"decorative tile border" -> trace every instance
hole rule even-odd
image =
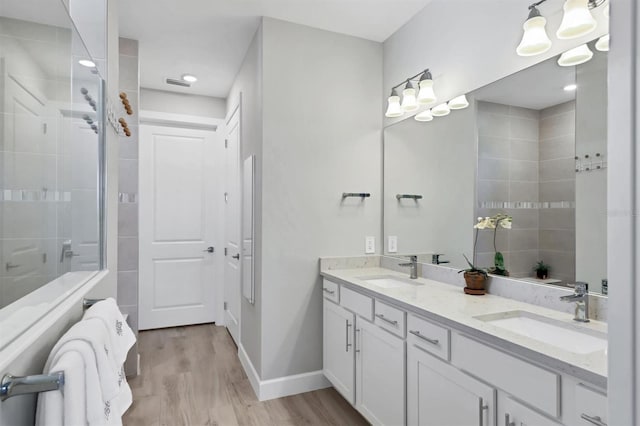
[[[486,201],[478,202],[478,207],[482,209],[571,209],[575,208],[575,201],[538,202],[531,201],[521,202]]]
[[[71,202],[71,191],[50,191],[45,189],[41,190],[36,190],[6,189],[4,190],[0,190],[0,201],[23,202],[35,202],[39,201],[50,202],[57,202],[61,201],[66,202]]]

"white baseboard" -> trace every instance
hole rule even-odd
[[[261,380],[242,345],[240,345],[238,352],[239,359],[247,375],[258,400],[263,401],[312,391],[332,386],[326,378],[321,370],[300,374],[265,380]]]

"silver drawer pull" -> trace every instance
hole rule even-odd
[[[607,426],[607,424],[602,421],[601,417],[597,416],[590,416],[582,412],[581,417],[581,418],[587,421],[592,424],[593,424],[597,426]]]
[[[376,314],[375,316],[380,319],[392,325],[396,326],[398,325],[398,321],[394,320],[391,320],[387,318],[382,314]]]
[[[434,345],[439,345],[439,340],[437,339],[431,339],[427,337],[422,335],[419,331],[411,330],[408,332],[423,340]]]
[[[479,402],[479,426],[483,426],[484,424],[484,412],[489,409],[489,406],[484,403],[484,399],[480,397]]]
[[[334,290],[330,290],[326,288],[323,288],[323,291],[327,293],[332,295],[336,293],[335,292]]]

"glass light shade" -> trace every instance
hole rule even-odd
[[[609,51],[609,45],[610,35],[608,34],[603,36],[595,43],[595,47],[598,51],[602,51],[605,52]]]
[[[404,112],[402,110],[400,104],[400,97],[396,95],[393,95],[388,98],[388,107],[385,116],[390,118],[402,116]]]
[[[523,25],[524,33],[521,41],[516,50],[517,54],[520,56],[534,56],[548,51],[551,47],[552,43],[547,34],[545,28],[547,20],[541,16],[534,16],[526,21]]]
[[[583,36],[594,30],[598,24],[591,14],[588,7],[588,0],[566,0],[563,7],[564,13],[561,24],[556,34],[559,39],[571,39]]]
[[[573,66],[578,65],[584,63],[588,61],[593,57],[593,53],[586,44],[584,44],[573,49],[567,51],[562,54],[558,60],[558,64],[561,66]]]
[[[433,89],[433,80],[421,80],[419,84],[420,89],[418,95],[417,102],[424,105],[426,104],[430,104],[436,101],[437,98]]]
[[[414,111],[418,109],[418,105],[416,97],[416,93],[415,89],[411,87],[412,88],[407,88],[403,90],[403,97],[401,106],[403,110],[407,112]]]
[[[427,109],[415,115],[414,118],[416,121],[423,122],[433,121],[433,116],[430,110]]]
[[[469,106],[468,100],[467,99],[465,95],[461,95],[452,99],[448,102],[448,107],[452,110],[456,110],[463,109]]]
[[[431,109],[431,114],[436,117],[446,116],[450,113],[450,109],[446,102],[438,105]]]

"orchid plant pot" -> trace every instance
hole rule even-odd
[[[487,279],[486,275],[479,272],[465,272],[464,277],[466,284],[467,288],[474,290],[485,290],[485,287]]]

